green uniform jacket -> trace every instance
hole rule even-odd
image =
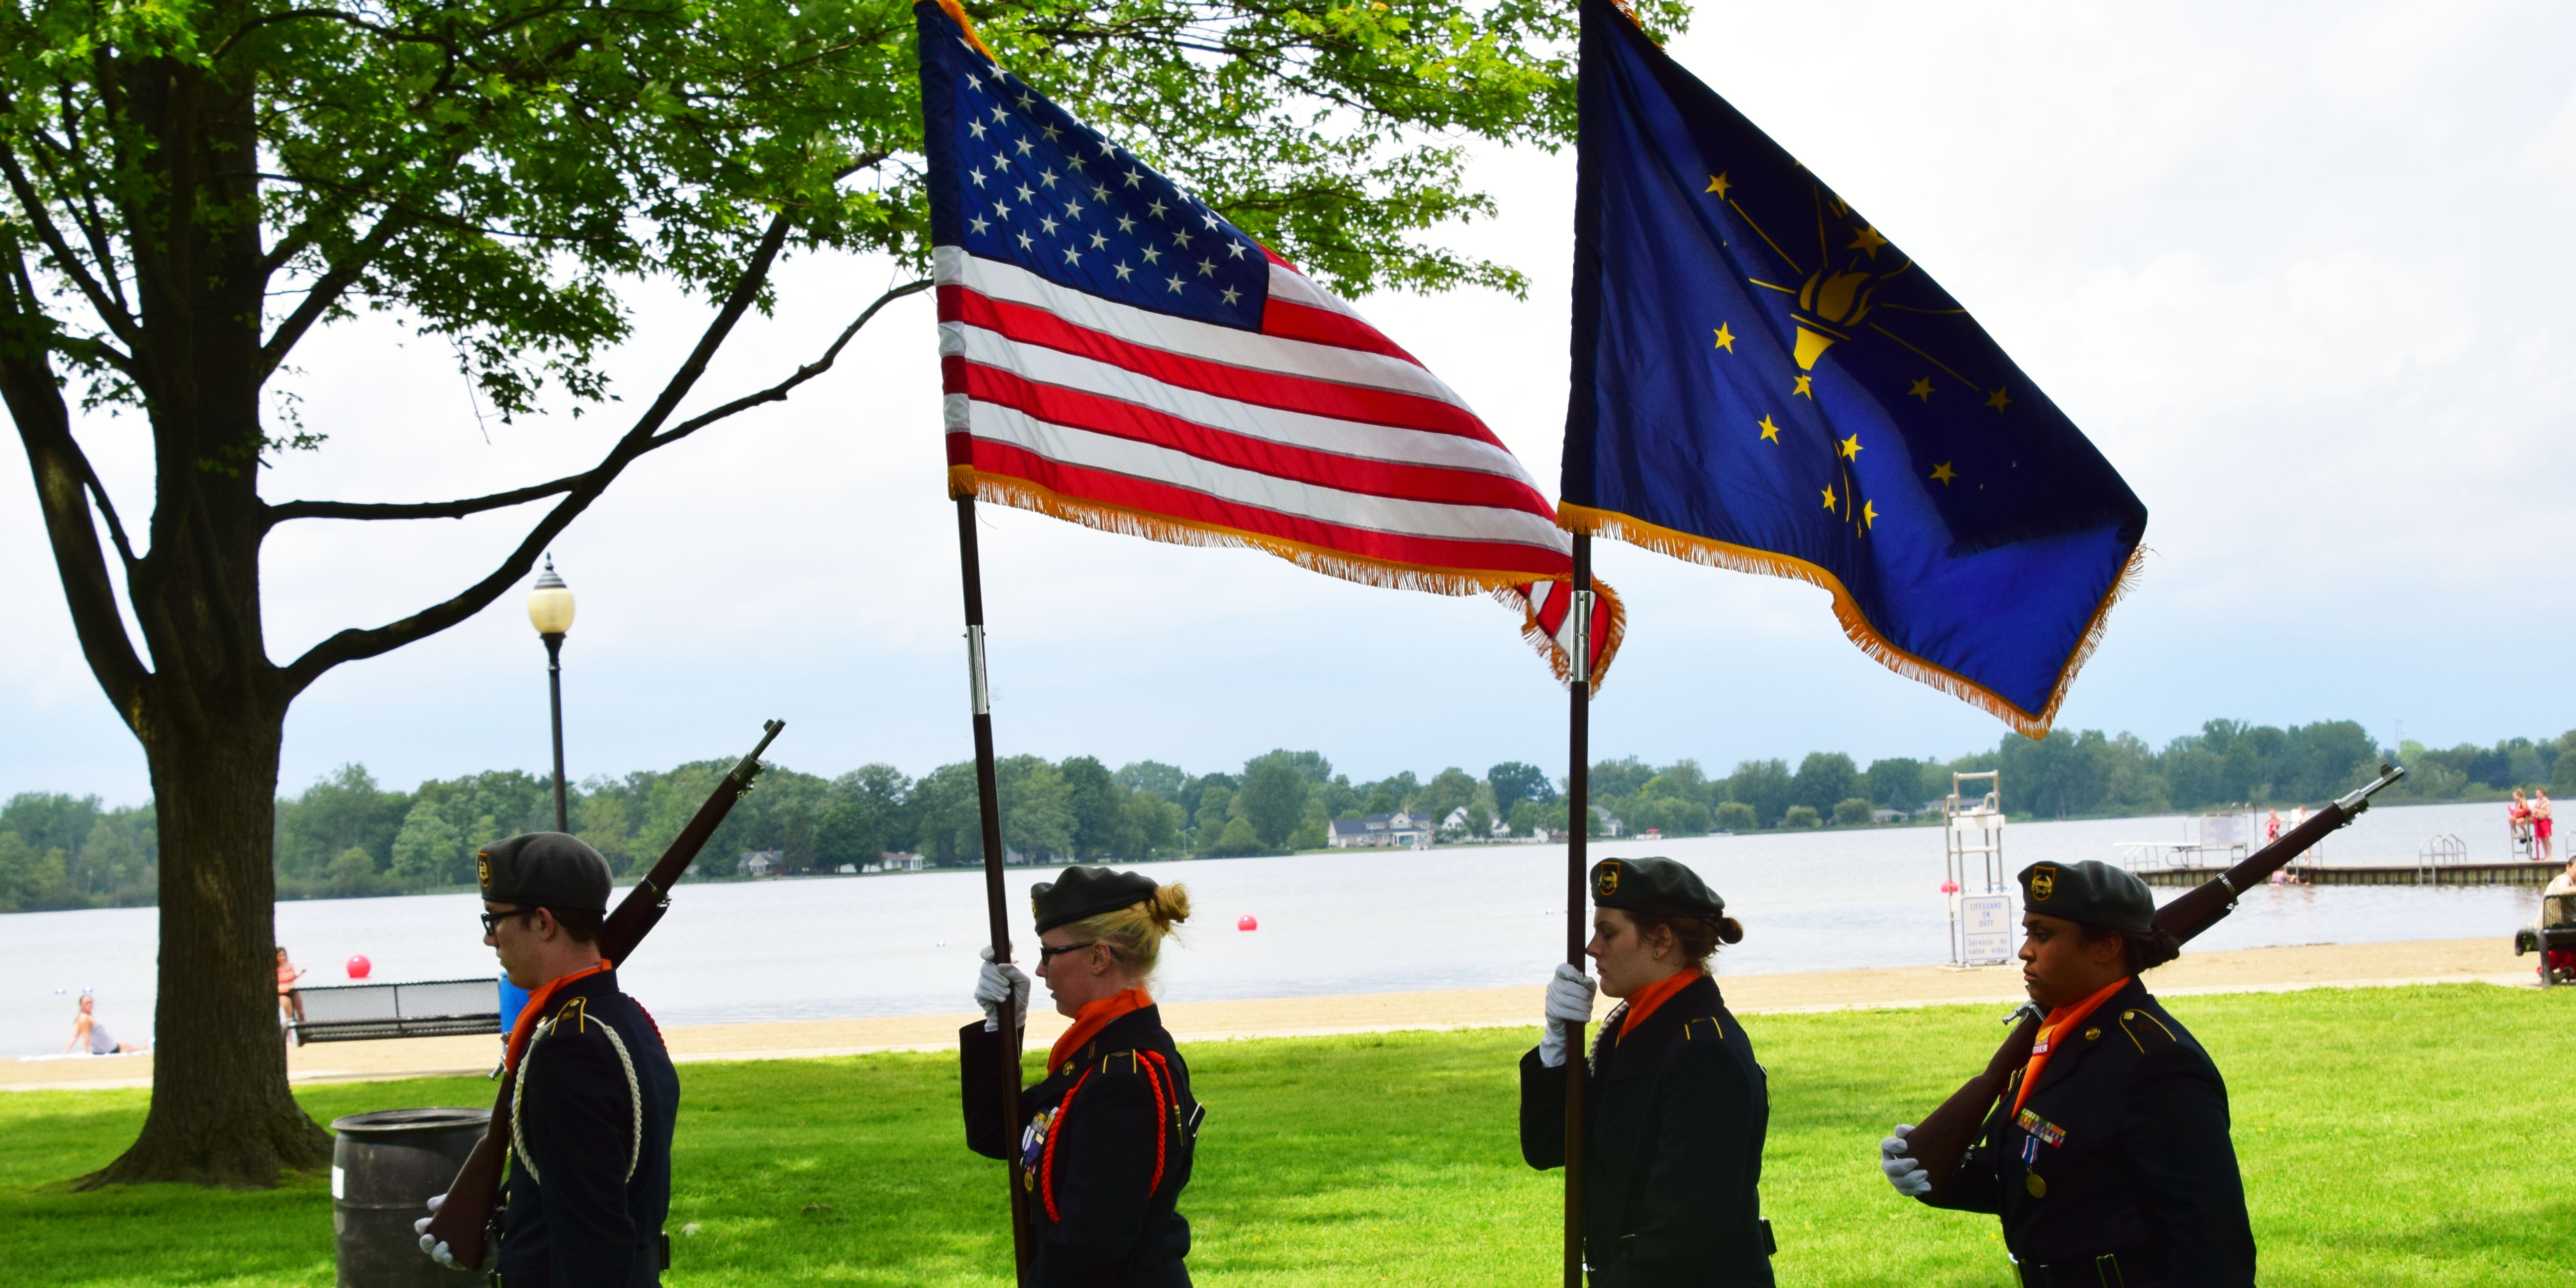
[[[2062,1034],[2019,1116],[2012,1110],[2023,1074],[2016,1071],[1939,1207],[1999,1214],[2007,1248],[2019,1262],[2035,1266],[2072,1267],[2067,1274],[2089,1285],[2102,1278],[2092,1263],[2104,1254],[2118,1257],[2127,1288],[2169,1283],[2178,1288],[2252,1288],[2257,1255],[2232,1142],[2226,1089],[2215,1064],[2189,1033],[2134,979],[2090,1014],[2075,1032]]]
[[[1593,1288],[1690,1288],[1773,1284],[1758,1191],[1768,1112],[1766,1077],[1744,1032],[1725,1006],[1715,981],[1704,976],[1670,997],[1625,1038],[1618,1037],[1625,1004],[1604,1020],[1586,1082],[1586,1162],[1582,1219]],[[1532,1049],[1521,1062],[1521,1138],[1524,1157],[1536,1169],[1563,1166],[1566,1067],[1546,1068]]]

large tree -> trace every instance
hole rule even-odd
[[[21,0],[0,11],[0,396],[20,432],[76,635],[97,681],[147,759],[161,826],[159,1077],[141,1137],[92,1182],[167,1179],[250,1185],[325,1159],[327,1139],[290,1098],[268,998],[273,893],[270,846],[281,729],[290,703],[332,667],[386,653],[459,623],[523,580],[538,553],[640,457],[816,378],[873,312],[920,280],[852,305],[849,327],[767,388],[700,392],[698,379],[748,311],[769,308],[782,255],[876,253],[917,271],[926,264],[910,9],[887,0],[169,0],[147,5]],[[1372,0],[1298,7],[1261,0],[1044,0],[968,7],[1012,67],[1344,292],[1523,284],[1510,268],[1438,249],[1423,233],[1492,208],[1463,182],[1464,144],[1477,138],[1555,146],[1571,135],[1571,7],[1515,1]],[[705,300],[697,341],[666,379],[617,405],[625,415],[591,469],[487,496],[457,499],[271,500],[260,495],[265,462],[359,430],[292,418],[293,358],[318,327],[375,312],[440,341],[506,419],[611,406],[603,360],[642,325],[624,300],[657,281]],[[262,639],[261,543],[281,523],[449,518],[522,507],[526,535],[494,568],[406,618],[345,629],[280,663]],[[147,521],[128,525],[82,448],[104,409],[149,426],[156,487]]]

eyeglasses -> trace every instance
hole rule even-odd
[[[486,936],[496,936],[499,925],[512,919],[526,916],[542,910],[538,907],[525,907],[497,913],[488,911],[479,915]]]
[[[1096,946],[1101,941],[1087,941],[1082,943],[1057,946],[1040,946],[1038,956],[1040,963],[1044,963],[1059,955]]]

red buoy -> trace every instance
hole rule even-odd
[[[1958,894],[1961,887],[1954,881],[1945,879],[1940,888],[1943,894]]]
[[[347,976],[352,979],[366,979],[371,971],[371,961],[365,955],[353,955],[346,964]]]
[[[1256,931],[1258,927],[1257,917],[1247,914],[1238,919],[1237,925],[1238,931]]]

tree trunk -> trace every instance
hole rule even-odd
[[[146,59],[124,69],[124,106],[155,141],[149,156],[162,184],[145,191],[129,225],[161,230],[134,257],[134,287],[143,333],[135,355],[154,433],[157,490],[149,551],[128,578],[132,606],[153,666],[122,710],[150,765],[161,835],[159,992],[152,1104],[142,1134],[123,1156],[81,1185],[171,1180],[237,1186],[271,1186],[281,1170],[325,1165],[331,1138],[299,1109],[289,1091],[274,1004],[274,805],[283,722],[294,692],[264,650],[259,561],[266,525],[256,487],[262,454],[260,334],[266,275],[261,266],[255,172],[241,160],[257,155],[251,91],[190,66]]]
[[[215,728],[204,737],[165,736],[146,740],[164,856],[160,871],[160,942],[154,1083],[150,1109],[140,1137],[114,1164],[80,1181],[80,1187],[149,1180],[236,1186],[272,1186],[281,1170],[318,1168],[330,1159],[331,1138],[296,1105],[287,1083],[284,1047],[275,1020],[272,844],[275,788],[283,712],[256,723]]]

